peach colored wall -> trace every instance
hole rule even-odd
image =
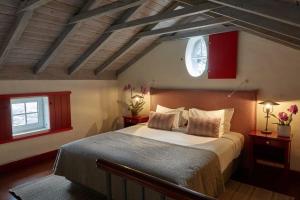
[[[0,81],[0,94],[14,93],[64,91],[72,91],[71,100],[72,125],[74,129],[71,131],[50,135],[40,137],[32,139],[19,141],[5,144],[0,144],[0,165],[53,150],[57,149],[62,145],[74,140],[89,136],[97,133],[107,131],[115,128],[115,121],[119,115],[119,111],[117,105],[117,98],[118,94],[117,85],[117,81],[71,81],[67,80],[61,81],[40,81],[35,80],[31,81]]]
[[[202,76],[198,78],[191,77],[187,72],[184,61],[184,57],[187,40],[180,40],[163,43],[140,60],[125,72],[119,76],[119,83],[122,87],[125,83],[142,84],[149,84],[155,87],[170,88],[193,88],[216,89],[233,89],[239,86],[242,81],[248,79],[250,82],[239,89],[260,89],[259,99],[273,99],[282,102],[280,106],[275,109],[276,112],[283,109],[286,109],[289,104],[294,103],[300,105],[300,83],[299,79],[300,73],[300,51],[282,45],[241,31],[239,38],[238,75],[237,79],[233,80],[209,80],[206,73]],[[300,171],[300,113],[295,119],[292,125],[294,135],[292,145],[292,152],[291,165],[292,169]],[[263,114],[258,106],[258,128],[262,128],[264,124]],[[148,113],[149,105],[148,103],[143,112]],[[276,128],[273,124],[271,128]],[[119,97],[122,98],[122,92]]]

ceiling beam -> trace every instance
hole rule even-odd
[[[240,10],[257,15],[278,21],[284,23],[289,24],[293,26],[300,27],[300,7],[295,4],[293,4],[285,2],[273,0],[261,1],[263,0],[250,0],[246,1],[236,0],[208,0],[211,2],[217,3],[221,5],[227,6],[232,8]]]
[[[32,16],[33,15],[33,11],[31,10],[27,11],[24,11],[17,13],[17,16],[15,21],[13,25],[10,29],[3,44],[0,49],[0,67],[1,67],[3,63],[9,52],[9,50],[13,48],[18,40],[20,39]],[[22,9],[26,4],[26,2],[22,2],[19,7]]]
[[[192,7],[190,7],[172,11],[170,11],[163,13],[151,16],[138,19],[126,22],[127,23],[123,23],[117,24],[112,26],[108,31],[114,31],[122,29],[129,28],[137,26],[141,26],[160,22],[167,20],[168,20],[181,17],[185,17],[210,11],[211,10],[218,8],[219,6],[218,4],[210,3],[205,3]]]
[[[48,66],[50,63],[56,56],[60,51],[67,40],[68,39],[72,36],[76,29],[77,25],[78,24],[68,24],[64,29],[62,32],[43,56],[41,60],[34,66],[33,71],[35,74],[43,72]],[[89,9],[93,5],[96,0],[88,0],[88,2],[84,4],[84,5],[80,11],[81,12],[79,13],[84,12]]]
[[[25,5],[27,6],[25,6],[18,11],[18,12],[27,11],[33,10],[46,4],[50,2],[51,1],[53,0],[31,0]]]
[[[298,39],[300,40],[300,28],[284,23],[266,18],[239,10],[233,9],[229,7],[224,7],[212,11],[210,12],[215,13],[224,16],[230,17],[230,18],[250,24],[267,30],[293,38]],[[299,7],[299,11],[300,13],[300,9]]]
[[[79,70],[96,52],[100,49],[102,45],[113,33],[114,32],[106,32],[106,31],[91,45],[90,45],[88,49],[68,68],[68,74],[71,75]],[[123,23],[124,22],[131,16],[132,16],[139,7],[140,6],[136,6],[136,7],[131,8],[124,12],[114,23],[115,24]]]
[[[290,47],[297,49],[299,49],[300,44],[300,40],[292,37],[286,36],[286,35],[274,32],[262,27],[241,21],[237,20],[235,20],[230,23],[230,24],[235,26],[239,28],[240,30],[248,32],[259,36],[270,40],[284,45]],[[212,12],[208,12],[203,15],[205,15],[209,17],[213,17],[214,18],[222,16],[220,15]]]
[[[257,35],[266,39],[268,39],[277,43],[290,47],[295,49],[300,50],[300,41],[286,36],[269,31],[265,29],[263,29],[253,25],[238,21],[234,21],[233,24],[241,28],[241,30]]]
[[[202,4],[200,3],[206,2],[206,0],[175,0],[175,1],[183,4],[187,6],[194,6],[198,4]]]
[[[214,27],[207,29],[200,29],[186,32],[178,33],[174,34],[176,35],[164,35],[159,39],[161,42],[173,40],[182,39],[198,36],[202,36],[214,34],[221,33],[229,32],[233,31],[237,31],[240,29],[234,26],[230,26],[226,27],[225,26],[223,27]]]
[[[160,44],[161,44],[161,43],[158,38],[158,40],[156,40],[151,44],[147,47],[141,52],[137,55],[124,65],[116,71],[116,75],[118,76],[125,71],[131,66],[134,64],[143,57],[155,48]]]
[[[96,75],[97,75],[104,72],[114,61],[123,55],[135,44],[140,40],[140,38],[136,36],[140,33],[137,33],[124,45],[116,52],[103,63],[98,67],[94,71]],[[172,3],[172,4],[162,11],[160,12],[162,13],[167,12],[171,10],[173,10],[179,5],[176,3]],[[155,26],[159,24],[160,23],[154,23],[156,24],[151,24],[147,26],[140,31],[141,32],[152,30]]]
[[[185,5],[194,5],[195,1],[196,0],[176,0],[176,1],[181,3]]]
[[[98,8],[93,9],[89,11],[83,12],[75,16],[70,20],[69,24],[81,22],[89,19],[93,17],[104,15],[108,13],[121,11],[124,10],[141,5],[145,0],[132,0],[122,1],[120,0],[109,4],[107,4]]]
[[[215,9],[209,12],[217,14],[217,16],[226,16],[235,19],[244,23],[248,23],[251,27],[257,26],[257,29],[264,29],[269,32],[273,32],[277,34],[281,34],[293,38],[300,39],[300,31],[299,26],[293,26],[296,24],[291,24],[276,20],[272,19],[274,18],[269,19],[261,15],[257,15],[257,13],[248,12],[241,9],[235,9],[237,8],[232,6],[226,7],[229,6],[223,2],[228,0],[221,0],[221,5],[225,5],[225,7]],[[292,17],[299,16],[300,16],[300,7],[296,4],[292,4],[281,2],[275,2],[276,5],[281,4],[279,5],[284,5],[286,11],[283,12],[288,13],[293,16],[293,12],[297,12],[297,15]],[[185,1],[186,5],[195,6],[199,3],[197,0],[175,0],[180,2]],[[272,1],[263,1],[261,8],[266,7],[271,3],[272,5]],[[256,2],[256,0],[253,1],[247,1],[246,5],[247,4]],[[211,2],[219,3],[220,1],[211,0]],[[229,2],[238,2],[233,0],[229,0]],[[269,7],[268,9],[272,9],[274,7]],[[300,22],[298,17],[297,23]],[[246,2],[242,1],[243,5]],[[281,11],[277,13],[282,14]]]
[[[221,17],[217,18],[193,22],[186,24],[178,25],[165,28],[157,29],[155,30],[145,31],[138,34],[137,37],[144,37],[160,35],[164,34],[173,33],[191,30],[208,27],[219,25],[223,24],[228,23],[233,20],[226,17]]]

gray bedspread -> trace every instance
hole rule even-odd
[[[131,135],[115,132],[109,132],[84,139],[62,146],[58,155],[54,171],[56,175],[64,176],[69,179],[103,193],[106,191],[105,176],[105,172],[96,168],[96,159],[101,158],[122,164],[160,178],[208,195],[216,197],[224,190],[224,184],[217,155],[213,152],[206,150],[171,144],[154,140]]]

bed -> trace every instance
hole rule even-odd
[[[55,174],[64,176],[75,183],[81,184],[104,194],[107,190],[106,185],[105,172],[96,168],[95,160],[101,158],[122,164],[185,187],[207,195],[216,197],[225,190],[224,184],[232,172],[233,167],[237,160],[240,156],[245,142],[244,134],[251,130],[255,129],[256,91],[238,91],[233,96],[227,97],[230,92],[226,91],[190,90],[181,90],[151,89],[151,109],[154,110],[157,104],[165,106],[174,107],[183,106],[187,108],[193,107],[210,110],[233,107],[235,110],[235,114],[232,120],[232,131],[223,135],[221,138],[213,138],[188,135],[180,130],[166,131],[149,128],[146,124],[141,124],[123,129],[90,137],[62,146],[55,167]],[[122,184],[124,180],[116,175],[112,180],[113,199],[123,199],[122,195]],[[141,199],[140,196],[141,187],[137,184],[129,183],[129,199]],[[149,199],[156,199],[154,192],[148,191]]]

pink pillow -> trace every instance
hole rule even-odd
[[[168,114],[164,113],[150,112],[149,116],[148,127],[157,129],[168,130],[172,130],[172,128],[175,118],[176,114]]]
[[[200,136],[213,137],[219,137],[219,132],[221,120],[220,118],[203,118],[189,117],[187,132],[188,134]]]

